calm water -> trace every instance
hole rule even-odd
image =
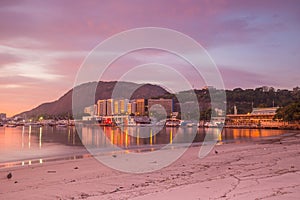
[[[14,165],[12,161],[20,161],[21,165],[36,163],[42,163],[51,158],[65,157],[71,157],[77,155],[89,155],[84,146],[89,148],[106,149],[111,146],[115,145],[123,149],[137,149],[154,146],[161,146],[167,144],[179,144],[192,142],[202,142],[206,135],[209,140],[218,140],[219,143],[226,142],[233,142],[238,143],[270,136],[276,136],[290,132],[292,131],[280,130],[240,129],[224,129],[222,133],[217,129],[187,128],[173,128],[129,127],[122,129],[114,127],[105,127],[101,130],[99,126],[83,126],[78,128],[78,134],[75,127],[18,127],[14,128],[4,127],[0,127],[0,161],[1,167],[6,167],[10,165]]]

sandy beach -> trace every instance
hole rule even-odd
[[[105,166],[92,157],[67,161],[56,161],[22,167],[2,168],[0,172],[0,199],[126,199],[142,200],[147,199],[300,199],[300,133],[285,136],[268,138],[260,140],[238,144],[228,144],[216,145],[209,155],[202,159],[197,158],[200,147],[190,147],[183,156],[171,165],[158,171],[142,174],[133,174],[116,171]],[[6,176],[10,171],[13,175],[10,180]]]

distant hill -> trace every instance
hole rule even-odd
[[[113,97],[125,97],[129,99],[147,98],[154,98],[158,97],[169,98],[174,98],[174,110],[180,112],[180,104],[177,99],[175,94],[171,94],[160,86],[148,84],[139,84],[127,82],[115,82],[92,82],[83,84],[75,88],[74,94],[78,94],[80,98],[77,99],[78,110],[83,111],[84,107],[88,106],[85,101],[87,96],[95,96],[94,103],[99,99],[108,99]],[[269,107],[276,106],[283,107],[293,103],[300,102],[300,87],[295,87],[292,91],[281,89],[275,90],[273,87],[267,88],[265,86],[253,89],[244,89],[238,88],[231,90],[226,90],[227,110],[227,114],[232,114],[235,106],[237,106],[238,114],[243,114],[251,112],[253,107]],[[15,116],[28,117],[37,117],[42,115],[49,118],[53,116],[61,118],[72,115],[72,102],[73,88],[56,101],[43,104],[29,111],[24,112]],[[198,96],[199,108],[201,112],[201,118],[209,119],[209,116],[211,112],[210,92],[206,89],[192,91]],[[183,102],[189,101],[188,95],[191,91],[183,91],[176,95],[180,95]],[[112,95],[113,91],[117,91],[117,94]],[[96,87],[96,91],[92,90]]]
[[[87,83],[80,85],[75,88],[76,93],[81,94],[82,98],[79,102],[79,107],[83,109],[85,107],[91,105],[86,105],[84,98],[88,94],[95,95],[95,99],[94,103],[96,103],[98,99],[107,99],[112,98],[112,93],[117,87],[117,94],[113,95],[115,97],[129,97],[130,99],[145,98],[153,98],[166,95],[170,93],[160,86],[149,84],[139,84],[127,82],[118,82],[114,81],[110,82],[101,82],[93,82]],[[57,116],[63,116],[72,115],[72,97],[74,89],[71,89],[65,94],[57,100],[52,102],[44,103],[31,110],[15,115],[16,116],[24,117],[25,116],[28,118],[33,117],[37,117],[42,115],[46,117]],[[91,94],[91,91],[92,88],[97,88],[95,93]],[[132,95],[127,95],[132,93]]]

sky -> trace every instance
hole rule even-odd
[[[291,89],[299,85],[300,64],[300,22],[300,1],[296,0],[198,0],[194,1],[180,0],[155,0],[151,1],[141,0],[118,1],[102,0],[73,1],[69,0],[47,1],[28,1],[0,0],[0,112],[6,113],[10,116],[35,107],[42,103],[52,101],[57,99],[73,87],[78,71],[91,51],[100,43],[114,35],[133,28],[152,27],[160,27],[176,30],[191,37],[205,48],[216,65],[222,76],[225,88],[232,89],[237,87],[246,88],[253,88],[266,85],[274,87]],[[167,52],[147,51],[135,52],[115,62],[102,80],[116,80],[114,73],[129,66],[143,65],[154,61],[162,64],[155,67],[156,71],[161,66],[165,65],[176,66],[179,71],[196,88],[201,88],[206,84],[195,79],[192,68],[182,61],[175,62],[174,56]],[[167,68],[164,68],[160,74],[164,74]],[[138,74],[144,70],[136,70]],[[163,80],[164,76],[159,77]]]

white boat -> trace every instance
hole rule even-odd
[[[57,127],[67,127],[67,124],[57,124]]]
[[[166,127],[179,127],[180,125],[180,120],[174,119],[168,119],[166,122]]]
[[[224,126],[224,123],[220,122],[206,122],[204,125],[204,127],[209,128],[218,128],[219,127],[220,128]]]
[[[191,122],[189,122],[185,125],[188,127],[192,127],[197,125],[198,124]]]
[[[15,124],[6,124],[6,127],[9,127],[14,128],[18,126]]]
[[[29,126],[34,127],[40,127],[43,125],[41,123],[35,122],[28,122],[30,123],[25,123],[24,126],[28,126],[27,127]]]

